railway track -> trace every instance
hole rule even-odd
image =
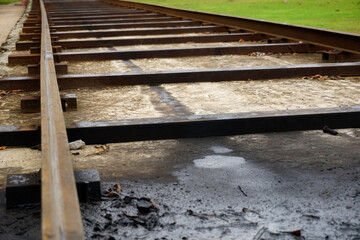
[[[42,149],[42,239],[83,239],[84,237],[70,154],[67,141],[82,139],[88,144],[164,139],[234,135],[241,134],[321,129],[325,126],[336,128],[358,128],[360,124],[360,112],[357,106],[315,109],[241,113],[227,113],[195,117],[185,113],[159,118],[138,119],[133,121],[125,119],[114,119],[110,121],[76,122],[65,125],[63,110],[68,109],[68,103],[60,97],[61,91],[88,88],[114,87],[132,85],[154,85],[174,83],[249,81],[273,79],[310,77],[315,75],[328,76],[360,76],[360,62],[356,61],[360,52],[360,35],[248,19],[168,8],[164,7],[116,0],[92,1],[72,1],[34,0],[16,47],[21,52],[9,55],[9,65],[27,65],[28,76],[5,77],[0,79],[0,90],[41,90],[41,132],[37,126],[1,126],[1,145],[12,146],[32,146],[41,141]],[[275,54],[301,53],[306,54],[321,53],[324,61],[318,59],[315,63],[299,64],[281,64],[266,66],[190,69],[180,70],[144,71],[131,61],[135,59],[154,59],[211,56],[244,55],[265,55],[270,53]],[[76,74],[69,72],[68,68],[72,63],[98,61],[118,61],[123,60],[133,71],[125,72],[87,73],[86,69]],[[150,45],[149,49],[135,48],[139,46]],[[168,44],[182,44],[180,48]],[[195,44],[210,44],[199,46]]]

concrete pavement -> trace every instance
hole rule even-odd
[[[19,7],[17,4],[11,3],[13,4],[5,5],[0,5],[0,45],[4,43],[6,40],[11,30],[22,15],[24,13],[25,7],[25,6],[20,5]]]

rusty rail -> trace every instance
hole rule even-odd
[[[192,20],[206,22],[226,26],[232,28],[240,28],[245,30],[254,31],[261,33],[310,43],[325,47],[332,48],[358,54],[360,54],[360,34],[353,34],[345,32],[335,31],[311,27],[307,27],[296,25],[254,19],[248,18],[202,12],[173,8],[149,4],[117,0],[101,0],[105,2],[122,6],[147,10],[161,13],[173,16],[187,18]]]
[[[41,11],[41,22],[38,7],[30,14],[16,47],[20,50],[30,50],[30,54],[9,55],[9,64],[18,65],[28,64],[29,75],[34,76],[10,77],[0,79],[0,89],[41,89],[42,195],[42,239],[84,239],[82,222],[68,144],[68,135],[71,140],[84,139],[88,144],[101,143],[194,137],[205,137],[257,133],[320,129],[325,125],[339,128],[358,127],[360,115],[358,107],[275,112],[236,114],[229,114],[225,120],[223,116],[206,116],[197,121],[193,116],[158,119],[115,120],[104,122],[82,122],[67,129],[67,136],[58,88],[69,89],[88,87],[109,87],[126,85],[176,83],[262,80],[295,77],[312,76],[317,74],[351,76],[360,74],[360,62],[330,63],[223,68],[172,70],[146,72],[136,71],[121,73],[74,74],[60,73],[60,69],[68,66],[63,62],[124,59],[128,62],[132,59],[149,58],[185,57],[239,54],[245,55],[258,52],[277,53],[311,52],[336,48],[354,53],[360,53],[360,35],[325,30],[215,14],[197,12],[131,2],[112,0],[102,0],[105,2],[138,9],[133,10],[122,8],[116,9],[107,4],[96,1],[92,2],[57,0],[39,0]],[[0,145],[24,144],[28,145],[40,140],[39,129],[32,127],[11,127],[4,128],[0,126]],[[147,49],[119,51],[113,47],[152,44],[191,43],[259,41],[263,43],[243,45]],[[107,50],[86,52],[73,51],[61,53],[61,49],[99,48],[109,47]],[[269,35],[287,38],[284,42],[276,43],[276,39],[271,39]],[[288,41],[287,39],[302,40],[307,43]],[[49,18],[43,1],[46,1]],[[185,33],[197,33],[194,35],[181,35]],[[165,36],[172,33],[176,36]],[[112,38],[125,36],[128,38]]]
[[[41,119],[42,133],[41,131],[42,161],[41,177],[42,185],[42,195],[41,199],[42,207],[42,239],[84,239],[81,217],[73,170],[68,145],[67,136],[57,81],[54,61],[49,26],[45,6],[43,0],[39,0],[41,11],[41,53],[40,66],[41,72],[40,76],[41,94]]]

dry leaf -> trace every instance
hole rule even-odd
[[[0,150],[4,150],[8,147],[5,146],[2,146],[1,145]]]
[[[110,150],[110,146],[108,144],[104,144],[106,145],[94,146],[94,147],[96,151],[97,152],[86,155],[87,156],[100,155]]]
[[[5,90],[0,90],[0,98],[3,96],[5,96],[11,93],[15,93],[22,92],[25,90],[11,90],[3,91]]]
[[[114,188],[118,194],[119,193],[122,191],[121,186],[120,184],[116,184],[115,183]]]
[[[246,41],[244,39],[240,39],[239,42],[240,43],[242,43]]]
[[[108,193],[108,197],[119,197],[119,194],[117,192],[113,191],[112,191]]]
[[[10,90],[7,92],[11,93],[15,93],[22,92],[25,90],[16,89],[18,90]]]
[[[308,77],[303,77],[303,79],[307,79],[320,80],[339,80],[344,79],[340,76],[326,76],[328,75],[323,76],[318,74],[316,75],[315,75]]]

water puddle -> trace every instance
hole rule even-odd
[[[233,151],[234,150],[225,147],[217,146],[212,146],[210,149],[216,153],[220,154],[229,153]]]
[[[208,155],[201,159],[198,159],[194,160],[195,166],[199,168],[209,168],[213,169],[220,168],[231,168],[236,167],[245,163],[246,161],[244,158],[240,157],[229,156],[215,155]]]

